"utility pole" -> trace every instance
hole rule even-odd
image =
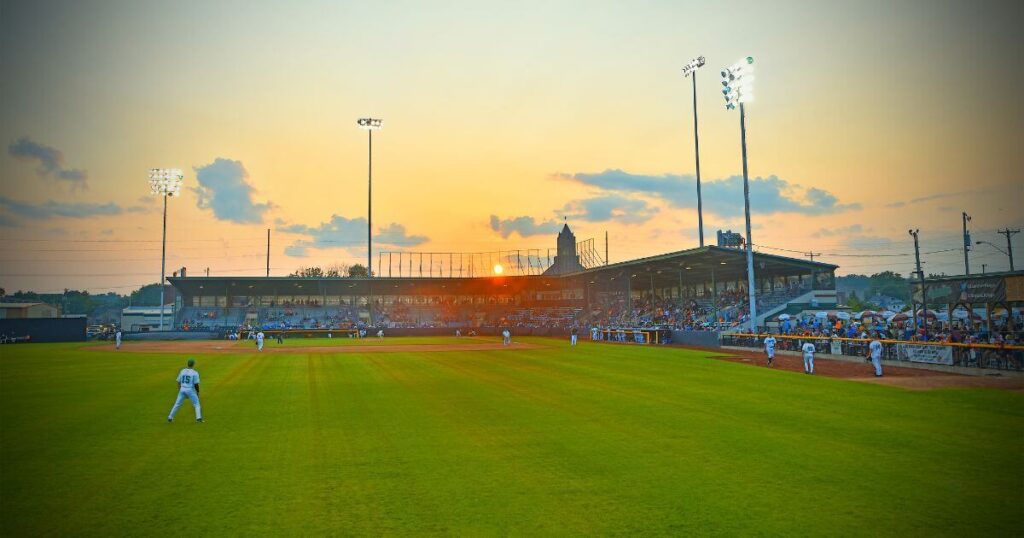
[[[982,273],[983,275],[986,274],[986,270],[987,264],[982,263]]]
[[[1015,234],[1020,233],[1020,229],[1012,230],[1008,229],[1010,228],[1006,228],[1002,230],[997,230],[997,232],[1006,236],[1007,246],[1007,251],[1009,259],[1010,271],[1015,271],[1014,267],[1012,247],[1011,236]]]
[[[270,278],[269,277],[270,267],[270,251],[271,231],[268,227],[267,232],[267,239],[266,262],[266,277]]]
[[[805,256],[810,258],[810,261],[814,262],[814,257],[816,256],[820,256],[823,254],[819,253],[809,252],[805,254]]]
[[[609,246],[608,236],[608,232],[606,229],[605,236],[605,265],[608,265],[609,261],[609,249],[608,244]],[[1012,255],[1011,257],[1011,267],[1012,265]]]
[[[925,286],[925,279],[921,265],[918,234],[919,234],[919,229],[908,230],[908,232],[914,239],[915,256],[917,271],[921,288],[921,298],[923,319],[922,326],[925,336],[927,336],[927,294]],[[914,317],[916,321],[916,312]]]
[[[970,247],[971,245],[969,233],[967,229],[967,223],[972,219],[966,212],[962,212],[963,236],[965,271],[965,276],[970,276],[969,255]]]

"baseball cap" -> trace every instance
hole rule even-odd
[[[187,366],[191,367],[194,366],[195,362],[196,361],[192,358],[189,358],[187,361]]]

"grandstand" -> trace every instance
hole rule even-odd
[[[668,325],[680,328],[716,328],[734,326],[748,314],[746,256],[744,250],[707,246],[612,264],[580,264],[575,241],[567,224],[559,235],[557,261],[538,274],[471,276],[444,276],[388,276],[369,278],[230,277],[173,277],[169,279],[179,294],[175,327],[185,330],[218,330],[248,326],[270,329],[319,329],[364,327],[407,328],[513,327],[564,330],[576,325]],[[755,252],[754,261],[758,303],[758,326],[771,316],[792,309],[836,307],[835,265]]]

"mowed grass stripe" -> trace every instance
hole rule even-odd
[[[197,534],[845,534],[1013,535],[1020,526],[1016,495],[1024,489],[1024,470],[1017,457],[1024,410],[1021,394],[974,390],[917,392],[800,375],[705,359],[706,352],[584,343],[572,350],[563,342],[539,340],[547,349],[436,353],[302,353],[261,355],[251,352],[198,356],[207,424],[195,425],[187,403],[172,426],[162,423],[175,395],[173,379],[186,356],[83,351],[67,346],[17,346],[0,354],[0,509],[2,534],[178,534],[183,520]]]

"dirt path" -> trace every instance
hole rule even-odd
[[[504,346],[499,342],[487,342],[483,343],[447,344],[346,345],[332,346],[292,346],[276,347],[270,343],[265,346],[262,354],[290,353],[375,353],[471,351],[508,350],[535,349],[545,347],[540,345],[531,343],[514,342],[509,346]],[[240,347],[235,342],[215,340],[196,340],[194,341],[161,341],[125,342],[119,352],[138,353],[180,353],[203,354],[232,353],[255,353],[255,344]],[[95,351],[111,351],[112,346],[82,346],[81,349]]]
[[[915,390],[927,390],[941,388],[992,388],[1024,392],[1024,376],[974,376],[903,367],[883,366],[884,377],[875,378],[871,365],[867,362],[859,363],[815,358],[815,375],[900,387]],[[759,367],[766,367],[767,359],[765,353],[752,351],[748,352],[729,350],[730,356],[711,358],[747,364]],[[801,357],[776,354],[774,368],[803,373],[803,362]]]

